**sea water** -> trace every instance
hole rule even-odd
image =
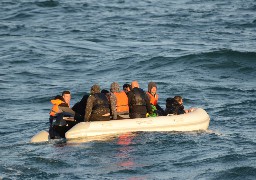
[[[256,137],[255,133],[256,119],[256,0],[215,0],[182,0],[178,1],[160,0],[144,0],[140,1],[130,0],[99,1],[37,0],[0,0],[0,7],[0,129],[0,179],[124,179],[133,180],[156,179],[256,179]],[[84,94],[89,92],[92,84],[99,84],[102,89],[109,89],[112,82],[118,82],[121,86],[136,79],[146,91],[148,82],[153,81],[158,85],[159,103],[165,109],[165,98],[181,95],[184,99],[185,108],[196,107],[205,108],[211,119],[209,130],[202,132],[143,132],[123,134],[104,139],[90,139],[72,142],[66,141],[33,144],[29,143],[31,137],[41,130],[48,130],[48,119],[51,106],[50,99],[64,90],[70,90],[72,94],[71,106],[80,100]]]

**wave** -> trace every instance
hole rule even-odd
[[[177,57],[156,56],[141,60],[142,59],[137,59],[137,65],[139,66],[143,66],[145,65],[157,67],[161,66],[177,64],[195,66],[199,65],[200,66],[207,65],[208,63],[209,68],[222,68],[229,67],[227,68],[238,67],[242,67],[242,65],[250,65],[244,69],[243,70],[249,69],[256,65],[255,61],[256,57],[256,52],[246,52],[236,51],[229,49],[219,49],[221,50],[216,50],[194,54],[190,54]],[[119,60],[128,59],[130,58],[128,57],[124,58],[120,58]]]
[[[225,170],[218,173],[217,174],[214,178],[215,179],[241,179],[239,178],[244,179],[255,179],[256,175],[256,169],[255,167],[247,166],[243,166],[241,167],[237,167]]]
[[[256,60],[256,52],[245,52],[237,51],[226,49],[221,50],[217,50],[195,54],[183,55],[176,57],[157,56],[149,57],[135,57],[133,56],[120,58],[115,60],[115,61],[124,65],[124,61],[128,61],[133,62],[125,65],[126,70],[133,69],[133,72],[139,75],[145,74],[146,77],[153,73],[148,70],[154,70],[153,74],[163,75],[163,77],[170,76],[180,78],[185,72],[189,73],[191,77],[195,75],[194,79],[205,81],[205,75],[209,76],[210,73],[212,78],[216,75],[220,76],[216,79],[207,78],[207,82],[211,81],[216,82],[220,79],[226,80],[232,77],[236,77],[241,78],[243,74],[243,78],[249,78],[254,75],[256,67],[255,58]],[[198,76],[198,72],[204,73]]]
[[[40,7],[48,7],[46,8],[51,7],[55,7],[59,6],[59,2],[58,1],[50,0],[46,0],[48,1],[35,2],[36,5]]]
[[[200,62],[208,61],[209,59],[213,59],[221,61],[225,60],[225,59],[222,58],[226,58],[226,60],[231,60],[241,61],[243,62],[245,61],[254,63],[255,61],[256,56],[256,52],[247,52],[237,51],[229,49],[222,49],[218,50],[214,50],[209,52],[205,52],[201,53],[188,55],[181,57],[179,57],[179,59],[192,60],[197,60]]]
[[[218,50],[214,51],[201,53],[197,54],[192,54],[184,56],[178,57],[176,58],[176,62],[181,63],[179,64],[183,66],[187,69],[193,69],[199,71],[203,71],[204,73],[209,72],[208,77],[210,73],[212,78],[213,77],[217,75],[218,75],[223,79],[227,79],[231,77],[251,79],[254,75],[254,74],[256,67],[255,58],[256,60],[256,52],[246,52],[236,51],[228,49],[221,49],[223,50]]]

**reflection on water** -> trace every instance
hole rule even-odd
[[[68,139],[67,141],[67,145],[76,146],[74,145],[79,145],[83,143],[86,143],[94,141],[110,141],[116,138],[118,136],[116,135],[102,135],[100,136],[95,136],[83,138],[72,139]]]
[[[133,153],[137,150],[132,146],[134,138],[135,140],[136,134],[136,133],[126,133],[118,136],[117,143],[119,146],[120,144],[120,148],[117,149],[117,153],[116,155],[119,161],[117,164],[118,167],[125,170],[133,170],[141,166],[137,161],[136,163],[136,159],[133,158]],[[145,176],[131,176],[127,179],[132,180],[143,180],[148,178]]]
[[[134,160],[130,157],[130,152],[131,154],[133,150],[132,146],[128,146],[132,143],[132,141],[136,135],[132,133],[127,133],[120,135],[118,138],[117,144],[122,146],[118,149],[117,157],[121,160],[120,161],[122,162],[118,163],[119,166],[127,168],[131,168],[135,166]]]
[[[136,144],[135,140],[138,133],[124,133],[126,134],[113,135],[109,135],[89,137],[80,139],[71,139],[66,141],[63,145],[70,146],[85,146],[88,144],[90,147],[92,142],[95,150],[98,149],[94,146],[100,147],[104,149],[105,148],[101,146],[111,146],[111,148],[107,147],[104,151],[104,154],[100,151],[92,156],[97,159],[98,158],[100,159],[99,162],[104,162],[99,165],[100,169],[104,169],[112,174],[113,173],[129,174],[129,180],[142,180],[149,178],[143,175],[138,175],[133,176],[134,172],[139,168],[144,167],[140,163],[136,161],[135,157],[138,152],[135,152],[138,150]],[[104,165],[108,160],[111,164]],[[111,160],[107,158],[112,156]],[[88,153],[90,154],[91,152],[89,149]]]

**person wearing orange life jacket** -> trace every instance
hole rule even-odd
[[[155,82],[149,82],[148,87],[148,89],[147,94],[150,101],[150,103],[152,107],[152,109],[155,109],[155,113],[154,111],[153,116],[164,115],[165,113],[163,109],[159,106],[158,101],[159,97],[157,93],[157,86]]]
[[[114,119],[118,119],[129,118],[129,113],[128,98],[125,92],[120,90],[119,84],[117,82],[113,82],[110,87],[110,100],[111,110],[112,118]]]
[[[84,119],[80,115],[69,108],[70,105],[71,95],[70,91],[62,91],[62,96],[58,95],[50,102],[53,104],[52,108],[50,112],[50,119],[49,117],[50,123],[49,134],[51,139],[60,138],[58,137],[65,138],[65,133],[70,129],[76,124],[82,120]]]
[[[66,122],[61,118],[64,116],[59,116],[59,113],[63,112],[59,109],[59,106],[68,107],[68,105],[65,101],[63,97],[63,96],[58,95],[53,99],[52,98],[51,102],[53,105],[51,110],[49,114],[50,114],[49,121],[50,122],[49,133],[51,139],[55,139],[57,137],[62,137],[64,136],[63,133],[62,134],[64,128],[59,128],[55,126],[66,126]],[[55,118],[56,122],[53,122]]]

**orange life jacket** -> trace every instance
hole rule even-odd
[[[128,100],[128,98],[125,92],[123,91],[119,92],[114,92],[115,95],[117,100],[116,105],[116,111],[118,112],[122,112],[129,111]]]
[[[58,106],[61,104],[66,103],[58,99],[53,99],[55,100],[51,100],[51,102],[53,105],[51,110],[49,114],[52,116],[54,116],[58,113],[59,109]]]
[[[147,92],[148,95],[150,99],[150,104],[154,105],[155,107],[157,105],[158,101],[158,95],[157,93],[154,97],[151,93]]]

